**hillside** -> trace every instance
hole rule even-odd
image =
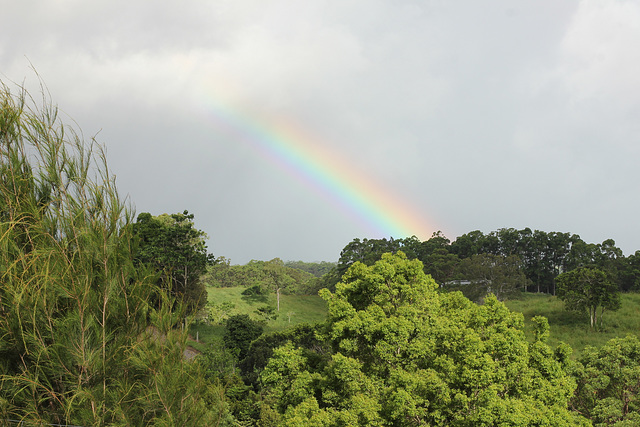
[[[324,321],[326,317],[326,304],[318,295],[290,295],[282,294],[280,302],[280,312],[276,318],[266,321],[265,329],[266,333],[278,331],[302,323],[316,323]],[[256,312],[260,308],[266,306],[275,308],[275,296],[271,295],[264,297],[246,297],[241,294],[246,288],[242,286],[234,287],[219,288],[207,287],[209,302],[215,308],[226,308],[226,316],[238,314],[247,314],[257,321],[262,317]],[[191,328],[192,336],[202,342],[195,346],[202,348],[217,338],[221,338],[223,333],[223,324],[209,325],[202,323],[196,323]],[[218,312],[219,316],[225,316]]]
[[[586,314],[570,312],[564,309],[563,302],[556,297],[547,294],[525,293],[518,299],[505,302],[511,310],[524,313],[527,331],[531,330],[531,318],[538,315],[546,316],[551,327],[549,343],[553,347],[563,340],[574,349],[574,355],[578,354],[588,345],[599,347],[611,339],[617,337],[623,337],[629,334],[640,336],[640,293],[627,293],[621,295],[622,306],[617,312],[605,312],[604,319],[604,324],[601,330],[595,331],[590,330],[588,318]]]
[[[513,311],[523,312],[527,332],[531,331],[531,318],[538,315],[546,316],[551,327],[549,343],[553,347],[563,340],[574,349],[574,356],[578,354],[587,346],[601,346],[613,337],[623,337],[629,334],[640,336],[640,294],[634,293],[622,294],[622,308],[615,312],[605,312],[603,330],[590,331],[587,315],[565,311],[562,301],[548,294],[524,293],[517,299],[506,301],[506,305]],[[326,312],[325,302],[318,296],[282,295],[280,315],[274,320],[267,320],[265,329],[266,333],[282,330],[300,323],[315,323],[325,320]],[[225,303],[232,304],[233,308],[229,310],[228,315],[239,314],[248,314],[255,319],[261,318],[256,312],[261,307],[266,305],[275,306],[275,299],[272,295],[265,299],[249,298],[240,295],[245,287],[217,288],[208,287],[209,301],[218,306]],[[199,324],[192,328],[193,335],[197,333],[202,346],[216,337],[221,337],[223,328],[220,324],[211,326]],[[529,338],[533,335],[528,333]]]

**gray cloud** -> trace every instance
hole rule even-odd
[[[0,2],[5,19],[0,30],[0,72],[6,80],[25,81],[35,91],[38,83],[28,64],[30,60],[63,110],[105,145],[121,190],[129,194],[138,211],[162,212],[193,211],[199,227],[208,232],[212,251],[238,262],[279,257],[286,259],[336,260],[342,247],[355,237],[375,237],[361,224],[256,152],[255,147],[216,126],[212,102],[235,110],[248,121],[278,117],[299,127],[317,143],[415,207],[434,229],[442,229],[450,238],[475,229],[488,232],[504,226],[574,232],[595,243],[611,237],[628,253],[640,248],[634,213],[640,208],[636,194],[640,99],[638,5],[632,2],[554,1],[429,2],[415,1],[270,1],[234,0],[170,2],[145,0],[127,1],[33,1]]]

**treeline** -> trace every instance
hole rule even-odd
[[[216,287],[228,287],[243,286],[249,288],[258,288],[262,291],[279,288],[283,294],[311,295],[316,294],[325,285],[324,276],[334,268],[336,264],[328,262],[314,263],[298,261],[291,261],[283,262],[279,257],[268,261],[252,260],[243,265],[231,265],[230,260],[220,256],[208,269],[207,273],[203,276],[203,281],[206,285]]]
[[[354,239],[342,251],[336,268],[326,276],[324,285],[331,290],[351,265],[358,261],[370,266],[385,253],[403,252],[410,258],[422,261],[425,273],[430,274],[440,285],[453,284],[466,279],[481,279],[500,266],[511,283],[523,290],[556,294],[555,278],[560,274],[581,267],[591,267],[603,270],[622,292],[640,290],[640,251],[626,257],[611,238],[597,244],[585,242],[576,234],[525,229],[504,228],[485,234],[480,231],[472,231],[457,238],[452,242],[440,232],[435,233],[429,240],[421,241],[415,237],[400,239]]]

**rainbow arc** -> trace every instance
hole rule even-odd
[[[262,115],[251,114],[219,104],[209,100],[206,107],[206,120],[233,139],[244,141],[258,154],[295,179],[302,182],[312,190],[321,195],[348,216],[360,226],[365,228],[377,237],[386,237],[391,236],[395,238],[409,237],[414,235],[422,240],[429,238],[433,230],[428,221],[420,212],[378,184],[370,177],[356,171],[354,167],[344,162],[337,153],[326,150],[323,144],[290,121],[272,118],[264,119]]]

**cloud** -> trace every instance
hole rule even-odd
[[[631,251],[640,236],[629,231],[635,223],[637,170],[640,80],[634,75],[639,63],[639,6],[630,1],[529,1],[457,2],[387,1],[193,0],[177,3],[160,0],[100,1],[61,0],[44,2],[29,0],[3,3],[5,22],[0,29],[0,73],[12,80],[26,82],[37,91],[39,83],[28,68],[30,60],[51,91],[52,97],[85,131],[107,145],[110,162],[123,192],[129,193],[139,210],[157,213],[190,210],[210,237],[215,252],[238,262],[252,258],[333,259],[352,237],[366,237],[366,228],[338,210],[240,140],[222,131],[212,119],[212,105],[231,110],[247,121],[267,121],[274,117],[291,123],[372,182],[380,183],[452,238],[476,228],[486,231],[509,226],[593,234],[595,240],[613,237]]]

